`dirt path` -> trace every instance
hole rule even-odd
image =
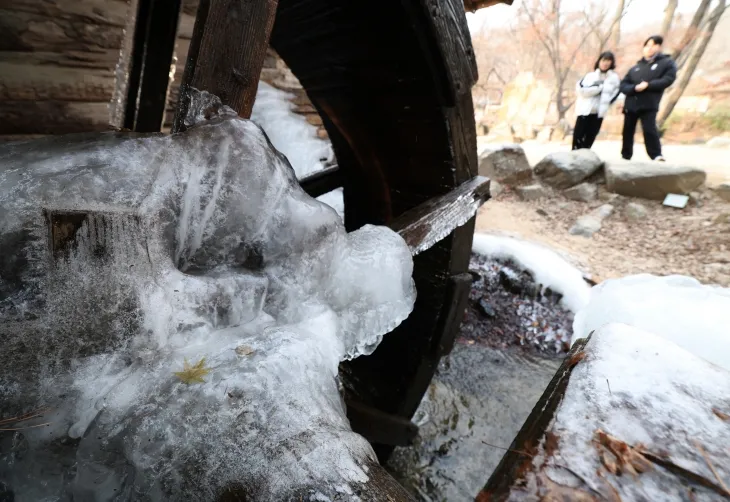
[[[694,276],[702,282],[730,286],[730,205],[708,192],[704,194],[700,207],[688,207],[682,210],[665,207],[658,202],[620,197],[612,203],[615,207],[614,214],[604,221],[602,229],[591,238],[570,235],[568,230],[580,216],[605,202],[597,201],[589,204],[567,200],[560,193],[549,199],[533,202],[520,201],[513,193],[506,191],[485,204],[480,211],[477,220],[477,232],[506,233],[547,245],[562,253],[575,265],[598,281],[638,273],[650,273],[659,275],[680,274]],[[624,215],[624,207],[630,201],[639,202],[648,209],[648,216],[640,222],[630,223]]]

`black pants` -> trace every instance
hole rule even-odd
[[[645,145],[648,156],[653,160],[662,155],[662,150],[656,121],[657,111],[642,111],[638,112],[625,112],[623,130],[623,137],[622,158],[630,160],[633,154],[634,139],[637,121],[640,120],[641,122]]]
[[[572,149],[575,150],[585,148],[590,149],[592,146],[600,130],[603,120],[602,118],[599,118],[597,114],[589,114],[591,115],[577,117],[573,135],[573,142]]]

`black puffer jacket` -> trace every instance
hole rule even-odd
[[[624,110],[630,112],[657,111],[664,91],[676,80],[677,68],[673,60],[667,55],[659,53],[650,62],[642,58],[636,65],[631,68],[621,83],[620,90],[626,97]],[[643,81],[649,82],[649,86],[643,92],[636,92],[635,86]]]

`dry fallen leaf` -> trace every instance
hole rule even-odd
[[[252,354],[255,352],[253,348],[249,346],[245,345],[241,345],[237,347],[236,347],[235,351],[237,355],[242,356],[247,356]]]
[[[712,409],[713,413],[719,418],[724,421],[730,421],[730,414],[725,413],[715,408]]]
[[[182,371],[178,372],[174,372],[174,375],[178,377],[184,384],[201,383],[205,383],[202,377],[210,373],[210,369],[205,367],[205,358],[202,358],[199,362],[192,366],[191,366],[186,358],[184,361],[184,367]]]

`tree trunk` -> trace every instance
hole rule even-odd
[[[676,82],[674,88],[670,91],[657,119],[658,126],[661,128],[666,120],[670,115],[686,88],[714,33],[714,31],[726,7],[726,0],[720,0],[718,4],[712,12],[707,24],[700,34],[686,64],[680,71]]]
[[[675,12],[678,6],[678,0],[668,0],[666,8],[664,12],[664,17],[660,34],[666,38],[671,28],[674,18]]]
[[[702,0],[695,13],[690,24],[680,42],[673,52],[672,56],[676,61],[681,57],[688,47],[697,37],[702,22],[705,17],[710,5],[711,0]]]
[[[612,51],[616,52],[619,46],[620,42],[620,33],[621,29],[620,24],[624,13],[625,7],[625,0],[619,0],[616,12],[612,23],[609,46]]]

